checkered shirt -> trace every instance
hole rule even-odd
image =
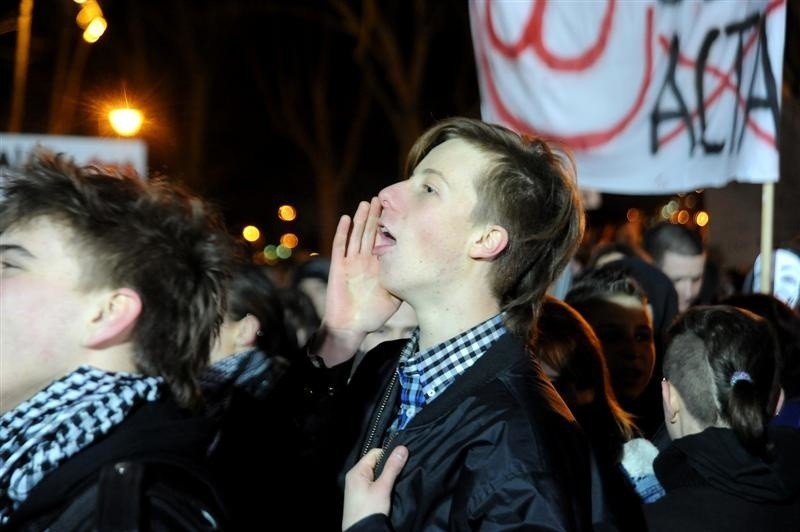
[[[402,351],[397,371],[401,388],[399,413],[390,428],[390,432],[403,430],[411,420],[424,406],[432,401],[480,358],[507,330],[503,323],[502,314],[499,314],[444,342],[422,351],[418,351],[419,329],[415,331]]]

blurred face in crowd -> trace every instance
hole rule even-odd
[[[421,299],[434,300],[472,279],[476,261],[470,260],[470,250],[475,238],[475,225],[470,217],[477,200],[475,181],[489,162],[488,157],[467,142],[459,139],[451,139],[433,148],[414,170],[410,178],[396,183],[382,190],[379,195],[382,207],[379,232],[373,252],[379,257],[381,284],[397,296],[414,304]]]
[[[361,346],[361,351],[367,352],[381,343],[388,341],[407,338],[410,338],[414,330],[418,324],[415,312],[407,303],[403,302],[399,308],[381,328],[367,335],[364,340]]]
[[[0,235],[0,379],[0,413],[10,410],[56,379],[60,378],[84,363],[83,346],[87,330],[85,324],[92,320],[92,294],[80,288],[82,269],[78,252],[72,243],[73,231],[46,217],[38,217],[22,224],[13,225]]]
[[[705,261],[705,254],[693,255],[686,255],[665,251],[660,268],[672,281],[677,292],[679,312],[685,312],[696,299],[700,291],[702,283]]]
[[[228,356],[253,348],[257,346],[257,336],[260,332],[260,322],[253,314],[248,314],[241,319],[237,320],[228,315],[224,320],[220,327],[218,334],[212,342],[210,357],[210,363],[214,363]]]
[[[652,320],[648,307],[636,297],[622,294],[616,294],[607,298],[586,302],[580,309],[581,313],[590,324],[601,342],[615,392],[620,397],[631,400],[639,397],[646,387],[653,373],[655,362],[655,348],[653,336]]]

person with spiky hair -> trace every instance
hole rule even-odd
[[[226,284],[231,253],[230,240],[213,208],[164,180],[148,181],[96,167],[78,167],[65,156],[38,150],[26,167],[5,172],[0,195],[0,521],[6,530],[83,529],[118,530],[149,529],[192,530],[215,529],[224,519],[205,469],[205,452],[214,434],[214,425],[195,412],[201,404],[196,375],[208,362],[210,347],[224,316]]]

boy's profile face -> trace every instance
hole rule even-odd
[[[607,298],[594,300],[582,305],[581,313],[590,324],[601,342],[615,392],[620,396],[629,400],[637,398],[643,392],[652,376],[655,364],[655,348],[653,336],[652,320],[647,306],[636,297],[622,294],[616,294]]]
[[[73,231],[47,217],[38,217],[24,223],[13,225],[0,235],[0,397],[0,412],[8,411],[46,386],[81,365],[86,321],[91,321],[89,299],[91,295],[80,288],[82,270],[77,251],[72,243]]]
[[[451,290],[458,280],[469,280],[473,261],[468,256],[475,232],[471,214],[477,202],[475,180],[485,169],[489,162],[488,157],[464,140],[451,139],[433,148],[414,170],[410,178],[396,183],[382,190],[379,195],[382,207],[379,232],[373,251],[380,261],[381,284],[394,294],[413,303],[421,297],[435,299],[441,290]]]

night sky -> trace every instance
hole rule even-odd
[[[150,169],[179,180],[220,206],[232,231],[254,222],[273,240],[288,228],[299,234],[302,248],[320,250],[315,176],[320,173],[318,162],[328,160],[335,180],[349,183],[341,188],[339,213],[352,211],[359,199],[367,198],[398,178],[405,150],[386,109],[402,109],[401,100],[416,120],[404,135],[412,138],[437,119],[456,114],[479,115],[479,99],[472,52],[466,3],[460,0],[375,2],[380,15],[375,21],[353,26],[350,20],[362,21],[365,16],[361,2],[324,2],[100,0],[109,28],[96,44],[84,45],[75,17],[80,7],[68,0],[37,0],[34,7],[31,50],[23,132],[111,136],[101,112],[108,102],[124,98],[145,111],[147,120],[140,136],[148,143]],[[14,24],[19,3],[6,1],[0,7],[0,93],[0,123],[4,129],[9,117],[16,33],[7,26]],[[420,66],[418,92],[409,97],[393,89],[392,74],[410,79],[416,61]],[[299,216],[292,225],[276,221],[277,207],[285,202],[297,205]],[[58,69],[77,76],[80,88],[71,94]],[[414,40],[422,33],[430,36],[422,54],[414,49]],[[363,124],[354,140],[347,142],[357,116]],[[387,49],[377,43],[383,33],[393,44]],[[391,70],[394,49],[401,70]],[[63,119],[65,106],[74,110],[70,119]],[[295,131],[307,132],[305,141],[298,141]],[[80,54],[85,53],[85,67],[80,69]],[[55,115],[63,118],[54,126]],[[349,152],[353,161],[343,161]]]

